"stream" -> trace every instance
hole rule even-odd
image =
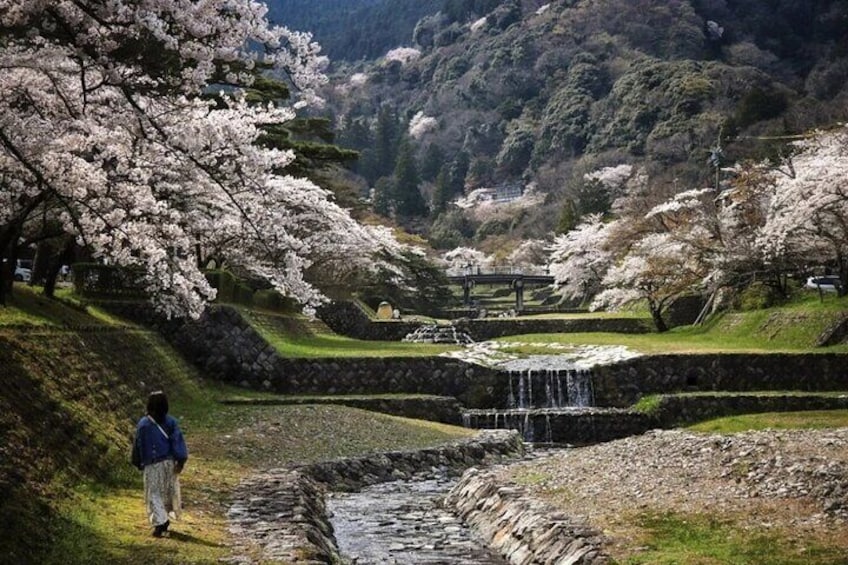
[[[477,565],[483,564],[504,565],[508,562],[495,553],[454,515],[442,505],[442,501],[457,480],[443,476],[398,481],[374,485],[353,493],[332,493],[326,500],[339,549],[345,562],[352,565],[380,564]]]

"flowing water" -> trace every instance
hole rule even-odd
[[[456,480],[441,476],[414,480],[404,480],[370,486],[354,493],[333,493],[326,500],[339,549],[346,564],[412,565],[506,565],[506,561],[491,550],[441,504]]]

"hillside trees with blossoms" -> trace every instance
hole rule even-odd
[[[792,174],[774,174],[774,195],[769,204],[766,221],[757,241],[768,261],[791,263],[799,271],[830,265],[841,280],[841,294],[848,288],[848,127],[841,126],[831,131],[816,132],[810,138],[794,143],[798,153],[792,158]]]
[[[653,206],[648,196],[649,178],[644,171],[627,166],[605,168],[585,175],[588,180],[597,182],[612,194],[618,195],[611,205],[615,219],[605,222],[601,214],[590,214],[573,230],[558,236],[551,248],[551,272],[565,296],[585,300],[592,296],[591,309],[608,308],[617,309],[634,302],[645,302],[658,332],[668,328],[663,318],[664,311],[675,298],[700,286],[708,272],[708,258],[713,247],[714,236],[702,208],[707,190],[688,191]]]
[[[248,104],[241,88],[252,84],[256,62],[289,79],[303,103],[313,100],[313,88],[324,81],[319,47],[307,36],[267,24],[264,4],[251,0],[212,0],[200,3],[118,0],[107,4],[90,0],[1,0],[0,81],[4,94],[0,100],[0,251],[11,256],[23,230],[48,217],[97,257],[121,266],[137,268],[157,307],[167,315],[198,315],[214,294],[194,259],[195,248],[219,247],[228,263],[270,282],[278,291],[311,306],[322,300],[320,291],[304,278],[304,271],[317,262],[332,263],[343,273],[374,263],[363,260],[374,252],[396,250],[396,244],[385,230],[361,226],[331,200],[327,192],[308,181],[273,173],[292,161],[294,153],[257,144],[264,125],[285,123],[295,117],[294,109],[274,104]],[[216,100],[205,99],[203,93],[226,87]]]

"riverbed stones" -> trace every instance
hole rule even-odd
[[[423,470],[438,474],[458,474],[468,466],[497,462],[524,454],[524,445],[517,433],[511,430],[486,430],[472,437],[427,449],[384,453],[261,472],[248,477],[236,489],[228,515],[231,532],[240,545],[237,549],[239,563],[250,562],[250,555],[258,553],[262,560],[301,564],[338,562],[339,556],[332,527],[326,513],[325,490],[355,490],[367,485],[390,481],[400,472],[410,477]]]
[[[504,486],[492,472],[473,468],[465,472],[446,500],[447,504],[455,508],[459,516],[514,565],[546,564],[599,565],[608,563],[608,558],[603,549],[604,538],[598,530],[560,513],[528,495],[522,487],[515,485]]]

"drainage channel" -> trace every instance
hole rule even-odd
[[[444,476],[431,477],[417,480],[403,480],[374,485],[353,493],[332,493],[326,500],[339,549],[346,564],[355,565],[387,564],[420,565],[478,565],[483,564],[504,565],[508,562],[494,552],[443,505],[443,499],[457,480]]]

